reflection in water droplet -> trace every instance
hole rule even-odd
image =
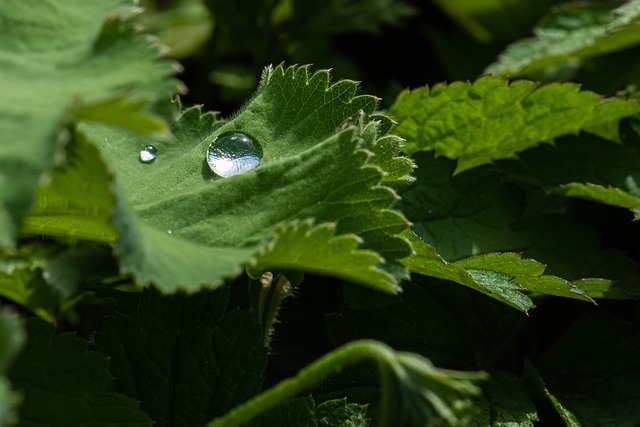
[[[258,144],[243,133],[233,132],[219,136],[213,140],[208,149],[207,160],[209,166],[213,172],[222,177],[226,178],[247,172],[257,167],[262,157],[262,149]]]
[[[155,147],[150,145],[149,146],[145,146],[140,152],[139,157],[140,161],[144,163],[150,163],[152,162],[156,159],[157,155],[157,151]]]

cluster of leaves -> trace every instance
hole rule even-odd
[[[638,254],[629,237],[640,214],[640,132],[636,74],[617,70],[618,61],[637,70],[633,52],[640,48],[640,1],[567,3],[518,0],[505,6],[493,1],[434,2],[465,37],[448,39],[435,25],[427,37],[445,66],[452,65],[451,46],[493,53],[493,64],[469,55],[465,73],[483,67],[486,74],[475,79],[403,90],[383,112],[380,98],[360,94],[354,80],[331,82],[328,70],[313,72],[307,66],[266,66],[258,83],[256,66],[284,60],[334,65],[343,72],[358,68],[356,59],[332,56],[332,44],[343,34],[380,31],[418,14],[421,8],[397,1],[202,1],[146,2],[143,14],[127,0],[81,1],[8,0],[0,4],[3,27],[0,126],[7,137],[0,149],[0,425],[212,425],[358,425],[532,426],[538,420],[547,425],[589,426],[636,425],[640,420],[640,338],[637,321]],[[229,178],[218,177],[208,167],[205,154],[214,138],[230,131],[245,133],[262,146],[258,168]],[[197,107],[184,107],[176,96],[186,90],[175,76],[179,57],[200,92],[209,78],[216,94],[259,87],[238,112],[225,118]],[[138,27],[142,24],[169,46],[172,60]],[[158,152],[155,161],[140,161],[139,152],[151,144]],[[521,32],[535,23],[532,38]]]

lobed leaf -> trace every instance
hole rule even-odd
[[[578,3],[566,3],[558,6],[534,28],[534,38],[521,40],[511,45],[499,56],[498,61],[488,66],[485,72],[501,76],[514,77],[533,73],[549,68],[624,49],[637,44],[640,40],[640,33],[637,24],[640,19],[640,1],[631,0],[622,5],[604,2]]]
[[[266,349],[262,344],[262,331],[250,312],[235,310],[225,314],[229,292],[223,288],[214,292],[204,292],[191,296],[177,295],[163,298],[156,292],[145,290],[136,298],[134,313],[121,309],[114,317],[103,324],[101,333],[97,337],[97,348],[110,358],[110,370],[115,377],[120,392],[141,401],[141,406],[157,426],[188,425],[201,425],[212,418],[221,415],[259,391],[266,362]]]
[[[640,158],[638,133],[625,124],[622,131],[623,144],[614,144],[596,137],[585,135],[564,138],[554,147],[542,146],[522,153],[518,162],[502,161],[498,166],[500,170],[508,174],[510,178],[537,185],[554,194],[588,200],[629,209],[637,216],[640,211],[640,192],[636,183],[640,180]]]
[[[635,100],[605,99],[593,93],[579,90],[579,86],[569,83],[555,83],[541,86],[528,80],[511,82],[490,76],[484,76],[472,83],[456,82],[448,85],[442,84],[401,92],[389,112],[399,123],[394,132],[406,139],[404,150],[408,155],[421,151],[433,150],[439,155],[458,160],[456,173],[503,158],[513,158],[519,152],[543,142],[552,142],[554,138],[584,130],[616,138],[616,133],[610,130],[620,119],[640,112],[640,104]]]
[[[70,425],[135,426],[151,426],[151,421],[146,414],[139,409],[136,401],[113,391],[113,380],[107,370],[108,360],[97,352],[88,350],[88,342],[69,332],[54,336],[52,327],[39,319],[33,318],[28,320],[26,326],[28,339],[24,350],[12,366],[9,376],[14,386],[24,397],[19,412],[21,422],[28,425],[66,426]]]
[[[416,236],[408,235],[416,253],[402,260],[411,271],[459,283],[489,295],[523,311],[534,307],[526,291],[592,301],[593,297],[625,298],[626,288],[604,279],[584,281],[578,279],[603,277],[633,283],[634,269],[631,262],[620,253],[599,250],[597,238],[593,232],[585,227],[573,225],[561,215],[542,212],[524,216],[525,193],[514,185],[502,182],[497,175],[481,169],[466,172],[453,177],[453,165],[451,161],[424,154],[417,156],[417,182],[403,191],[400,207],[412,222]],[[536,207],[538,202],[529,204],[529,210],[544,209],[544,205]],[[585,264],[586,258],[593,259],[593,263]],[[548,264],[548,270],[541,262]]]
[[[101,121],[112,122],[114,117],[129,116],[130,120],[117,123],[141,129],[141,118],[152,131],[159,129],[159,122],[141,109],[147,102],[175,93],[178,87],[175,81],[166,78],[175,70],[172,63],[158,60],[158,49],[134,32],[128,19],[132,11],[130,2],[123,0],[110,0],[97,3],[52,1],[45,4],[34,1],[4,1],[0,7],[5,35],[0,54],[0,65],[4,73],[0,89],[5,98],[0,111],[0,125],[8,142],[0,147],[0,204],[0,245],[11,246],[21,215],[31,206],[34,192],[45,173],[60,160],[69,135],[63,128],[75,117]]]
[[[255,257],[252,263],[263,268],[304,269],[357,281],[388,292],[398,292],[397,280],[406,275],[406,268],[397,260],[410,252],[409,244],[397,235],[409,225],[403,215],[388,208],[398,199],[393,190],[384,185],[384,167],[390,167],[392,175],[386,180],[394,185],[407,181],[406,174],[414,166],[410,160],[394,159],[400,142],[394,137],[381,135],[381,120],[368,119],[377,101],[371,96],[355,96],[355,82],[342,81],[330,86],[328,72],[321,71],[309,77],[306,67],[278,67],[265,71],[260,90],[239,114],[215,127],[213,116],[201,115],[198,109],[185,110],[172,126],[172,140],[163,142],[104,125],[82,125],[81,129],[98,147],[117,178],[117,200],[114,222],[120,233],[117,245],[123,269],[143,284],[152,283],[165,291],[190,290],[219,285],[224,278],[236,275]],[[205,161],[206,150],[214,137],[230,130],[243,132],[262,145],[263,157],[259,167],[247,173],[224,179],[212,174]],[[139,150],[152,143],[157,149],[158,158],[146,165],[138,160]],[[315,221],[317,228],[294,231],[291,224],[309,219]],[[276,244],[283,239],[295,245],[295,250]],[[337,247],[345,257],[329,253]],[[335,238],[325,232],[330,228],[335,228]],[[338,128],[349,121],[357,124]]]

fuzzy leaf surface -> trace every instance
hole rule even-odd
[[[112,378],[107,371],[108,360],[98,352],[88,350],[89,342],[69,332],[54,336],[52,327],[39,319],[33,318],[26,323],[28,339],[24,350],[14,363],[9,373],[9,377],[17,390],[23,394],[24,398],[19,411],[22,425],[34,426],[38,425],[61,426],[75,425],[128,426],[135,427],[153,425],[147,415],[139,409],[138,402],[114,391]]]
[[[300,397],[289,401],[269,411],[247,424],[248,427],[266,427],[280,425],[301,425],[319,427],[347,426],[352,427],[367,427],[371,425],[371,421],[367,416],[367,406],[358,404],[346,403],[346,399],[334,400],[327,401],[317,405],[312,397]]]
[[[69,136],[61,129],[76,116],[80,118],[84,115],[92,120],[110,122],[113,117],[128,117],[124,122],[121,118],[118,124],[140,129],[140,122],[146,120],[145,131],[155,131],[162,127],[160,122],[142,110],[148,101],[175,93],[178,84],[166,78],[175,71],[172,63],[159,60],[158,49],[151,46],[147,40],[135,33],[128,19],[132,12],[131,3],[125,0],[110,0],[97,3],[52,1],[43,6],[40,1],[4,1],[0,7],[4,33],[0,60],[3,76],[0,86],[4,101],[0,111],[0,126],[8,143],[0,146],[0,201],[3,207],[0,234],[0,244],[9,245],[16,231],[20,216],[30,205],[41,176],[63,155],[63,147]]]
[[[263,346],[262,331],[250,312],[235,310],[225,314],[228,298],[226,287],[212,292],[204,292],[191,296],[178,295],[163,297],[154,291],[144,290],[137,300],[135,313],[119,312],[103,325],[101,334],[97,338],[98,349],[110,358],[110,370],[114,376],[121,392],[141,401],[141,406],[158,426],[176,426],[203,425],[212,418],[219,416],[259,391],[266,362],[266,350]]]
[[[637,24],[640,19],[640,1],[632,0],[616,8],[616,3],[597,2],[587,3],[569,3],[558,6],[534,28],[534,38],[521,40],[509,46],[500,56],[497,62],[486,68],[486,73],[510,77],[514,77],[529,74],[573,61],[605,54],[627,48],[640,42],[640,30]]]
[[[634,100],[605,99],[594,93],[580,90],[578,85],[570,83],[555,83],[541,86],[530,81],[509,81],[485,75],[474,82],[456,82],[448,85],[440,84],[402,91],[388,113],[400,123],[393,131],[405,139],[404,151],[409,154],[420,151],[433,150],[439,155],[458,160],[456,173],[503,158],[513,158],[519,152],[543,142],[552,142],[555,138],[585,130],[616,138],[616,133],[611,131],[620,119],[640,112],[640,103]]]
[[[100,149],[108,166],[117,177],[118,199],[114,223],[121,233],[117,245],[124,268],[142,283],[153,283],[163,290],[190,289],[219,285],[224,277],[236,276],[249,261],[262,267],[299,268],[352,280],[389,292],[397,292],[397,280],[406,275],[406,269],[397,260],[411,252],[408,243],[397,235],[409,226],[401,213],[389,209],[397,197],[393,190],[380,184],[383,179],[383,166],[390,166],[395,175],[387,179],[394,185],[403,180],[413,165],[412,161],[394,160],[399,143],[397,137],[383,136],[376,130],[382,125],[369,117],[376,105],[376,98],[369,96],[355,96],[356,84],[348,80],[330,85],[327,71],[321,71],[309,76],[306,67],[278,67],[265,71],[259,93],[230,121],[216,124],[212,115],[201,115],[198,109],[184,110],[172,127],[172,140],[164,142],[105,125],[83,125],[82,129]],[[264,156],[256,170],[223,179],[211,172],[204,158],[212,139],[228,131],[244,132],[261,145]],[[150,164],[140,163],[137,153],[151,143],[157,148],[158,158]],[[335,256],[327,258],[328,248],[338,248],[347,256],[340,261]],[[302,232],[295,224],[309,219],[317,225]],[[277,241],[288,242],[297,237],[295,254]],[[328,227],[335,228],[335,235],[326,234]],[[187,264],[188,271],[178,270]]]

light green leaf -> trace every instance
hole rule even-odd
[[[129,426],[151,426],[151,422],[145,413],[140,410],[136,401],[113,391],[113,380],[107,370],[108,361],[100,353],[88,350],[89,342],[77,337],[72,333],[64,333],[54,337],[53,327],[39,319],[33,317],[27,323],[28,340],[24,350],[12,366],[9,376],[15,388],[23,394],[24,398],[19,412],[21,424],[28,425],[67,426],[72,425]]]
[[[3,94],[3,102],[0,108],[0,127],[8,143],[0,145],[0,202],[3,207],[0,234],[0,243],[6,246],[11,243],[22,213],[31,205],[33,194],[43,174],[59,160],[69,136],[62,128],[71,121],[77,111],[79,116],[90,114],[91,119],[112,121],[117,115],[134,113],[133,118],[140,119],[149,115],[136,111],[144,105],[142,101],[151,101],[174,94],[178,84],[166,78],[175,71],[173,64],[159,60],[159,52],[143,37],[135,33],[128,19],[133,9],[128,0],[109,0],[94,2],[53,0],[44,4],[38,1],[7,0],[0,5],[4,33],[0,58],[0,67],[3,71],[0,90]],[[139,127],[136,119],[118,123]],[[153,129],[159,128],[157,120],[153,122]],[[152,119],[147,119],[146,124],[151,124]]]
[[[433,150],[439,155],[458,160],[456,173],[503,158],[513,158],[519,152],[543,142],[552,142],[554,138],[584,130],[598,130],[599,134],[607,133],[602,130],[603,125],[616,126],[618,119],[640,112],[640,103],[634,100],[604,99],[594,93],[579,90],[579,86],[567,83],[556,83],[542,86],[528,81],[511,82],[490,76],[484,76],[472,83],[457,82],[448,85],[438,84],[431,88],[427,86],[410,91],[406,90],[399,95],[389,112],[399,123],[394,132],[406,139],[404,150],[408,155],[418,151]]]
[[[22,399],[20,394],[12,390],[11,385],[6,376],[13,362],[23,347],[26,340],[26,335],[19,319],[15,314],[11,314],[5,309],[0,309],[0,425],[5,426],[14,426],[18,420],[16,412],[18,406]]]
[[[637,24],[640,20],[640,1],[631,0],[620,6],[612,2],[566,3],[556,8],[534,28],[535,38],[522,40],[510,46],[499,58],[497,62],[487,67],[486,72],[498,75],[512,77],[530,74],[551,67],[628,48],[640,42],[640,31]]]
[[[233,119],[214,128],[213,115],[201,115],[198,109],[185,110],[172,127],[172,140],[163,142],[104,125],[83,125],[82,129],[97,146],[117,178],[118,199],[114,223],[121,233],[117,245],[122,267],[141,283],[153,283],[160,288],[169,291],[219,285],[225,277],[237,275],[250,261],[261,268],[304,269],[360,282],[387,292],[398,292],[397,280],[406,276],[406,268],[397,260],[411,252],[408,243],[397,235],[409,226],[402,214],[389,209],[398,197],[384,182],[397,186],[409,181],[406,174],[414,165],[409,159],[395,158],[399,138],[382,134],[386,119],[371,116],[377,100],[370,96],[354,96],[356,85],[350,81],[341,81],[329,87],[328,72],[322,70],[310,77],[305,67],[280,67],[266,70],[259,92]],[[205,161],[208,146],[215,137],[227,131],[244,132],[261,145],[263,156],[259,168],[230,178],[221,178],[211,172]],[[139,161],[138,152],[151,143],[157,148],[157,159],[148,165]],[[311,219],[316,225],[314,229],[295,226],[295,222]],[[329,229],[335,229],[335,235],[326,234]],[[390,167],[387,177],[382,167]],[[340,256],[331,252],[338,248]]]

